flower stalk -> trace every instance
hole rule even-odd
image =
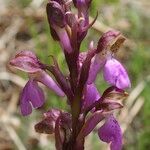
[[[43,84],[51,90],[61,97],[66,97],[68,107],[70,108],[70,112],[66,112],[55,108],[51,109],[44,113],[43,118],[40,122],[35,125],[35,130],[40,133],[50,134],[54,134],[55,140],[55,145],[57,150],[84,150],[85,137],[89,135],[93,131],[97,124],[103,120],[104,124],[98,129],[98,133],[99,137],[102,141],[110,144],[110,150],[121,150],[122,146],[122,133],[119,125],[112,112],[117,109],[121,109],[123,106],[121,102],[129,95],[124,91],[131,86],[131,84],[126,70],[119,61],[115,59],[115,55],[125,40],[124,36],[118,31],[108,31],[101,36],[96,47],[95,48],[92,40],[89,45],[86,52],[80,52],[80,46],[86,36],[87,33],[96,19],[90,24],[89,21],[89,10],[92,0],[68,0],[49,0],[46,7],[47,16],[49,24],[51,36],[60,43],[64,57],[68,67],[69,73],[67,76],[63,74],[57,62],[56,58],[52,55],[53,64],[43,64],[34,53],[35,52],[24,50],[16,54],[15,57],[10,60],[10,65],[22,71],[26,72],[29,76],[29,80],[22,91],[20,99],[20,103],[21,113],[25,116],[31,114],[33,108],[39,108],[45,103],[44,93],[37,83],[39,82]],[[108,84],[108,88],[102,93],[100,93],[95,84],[96,78],[102,72],[104,79]],[[73,5],[77,10],[77,15],[70,10]],[[52,78],[49,73],[53,74]]]

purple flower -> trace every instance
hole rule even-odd
[[[25,50],[27,51],[22,51],[17,54],[16,54],[14,58],[10,60],[10,65],[11,65],[20,70],[25,72],[29,73],[29,76],[35,80],[40,82],[47,86],[50,89],[54,91],[60,96],[64,96],[64,94],[62,90],[60,88],[50,76],[43,70],[42,71],[42,66],[35,54],[33,52],[29,51]]]
[[[31,103],[34,108],[37,108],[42,106],[44,102],[44,95],[42,89],[41,90],[38,86],[38,82],[40,82],[42,83],[50,89],[57,93],[60,96],[64,96],[64,92],[61,89],[55,82],[42,68],[41,64],[38,59],[33,52],[29,51],[22,51],[15,55],[15,56],[10,62],[11,65],[20,70],[24,71],[28,73],[30,78],[23,90],[20,99],[20,103],[21,111],[23,115],[27,115],[31,113],[32,111]]]
[[[104,64],[103,73],[104,79],[111,85],[113,85],[121,89],[125,89],[131,87],[131,84],[127,73],[125,69],[121,64],[120,62],[113,58],[109,58],[111,59],[108,59],[105,65]]]
[[[22,115],[27,116],[25,115],[29,115],[32,111],[32,105],[34,108],[38,108],[41,107],[44,103],[44,94],[40,87],[39,87],[37,82],[35,80],[31,79],[27,82],[27,83],[23,89],[23,90],[20,97],[20,106]]]
[[[113,44],[115,44],[115,43],[120,36],[120,32],[114,30],[110,30],[112,31],[109,31],[103,34],[101,38],[100,38],[98,43],[96,52],[97,54],[93,57],[90,68],[89,72],[88,83],[89,84],[93,83],[96,79],[97,75],[102,69],[107,60],[107,58],[111,56],[112,55],[112,51],[110,49]]]
[[[109,84],[117,87],[121,89],[131,88],[131,85],[127,72],[123,66],[122,66],[120,62],[113,58],[109,55],[106,57],[101,57],[101,59],[99,55],[96,55],[93,59],[90,68],[89,75],[87,83],[90,84],[95,81],[97,74],[102,70],[103,70],[103,74],[104,78]],[[107,57],[107,61],[106,59]]]
[[[112,114],[101,111],[96,111],[91,115],[85,123],[80,132],[77,138],[77,141],[80,146],[80,143],[86,136],[90,134],[97,125],[100,122],[104,119],[106,118],[106,120],[104,124],[98,129],[98,134],[100,139],[104,142],[110,143],[111,144],[110,146],[111,150],[121,150],[122,146],[122,134],[121,129],[118,123],[115,118],[114,118]]]
[[[121,150],[122,148],[122,136],[121,129],[118,123],[114,117],[113,116],[112,114],[110,117],[109,116],[103,126],[100,127],[98,131],[99,138],[103,141],[111,144],[110,146],[111,150]]]
[[[121,35],[120,32],[113,30],[111,31],[109,31],[103,34],[101,38],[99,40],[97,47],[96,53],[97,53],[92,60],[91,66],[90,67],[88,81],[87,83],[89,84],[93,83],[96,79],[97,75],[103,68],[108,59],[112,57],[112,55],[113,55],[117,52],[120,46],[121,46],[125,39],[124,36]]]

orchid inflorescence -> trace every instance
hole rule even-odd
[[[122,147],[122,135],[120,127],[113,114],[113,110],[122,108],[121,100],[125,99],[128,95],[124,90],[130,87],[130,81],[127,73],[125,69],[118,60],[115,59],[115,55],[124,41],[125,41],[125,37],[118,31],[112,30],[103,34],[99,40],[96,48],[95,48],[92,40],[89,45],[87,52],[80,52],[80,47],[83,40],[86,37],[88,30],[96,20],[97,16],[93,22],[89,24],[89,8],[92,0],[68,0],[49,0],[46,8],[48,21],[53,39],[59,42],[63,51],[70,75],[64,75],[59,67],[56,58],[52,55],[53,64],[43,64],[32,51],[24,50],[16,54],[15,57],[10,60],[10,64],[18,69],[28,73],[29,79],[22,91],[20,98],[20,103],[21,113],[25,116],[31,114],[33,108],[39,108],[45,103],[44,94],[38,83],[40,82],[55,92],[58,96],[63,97],[65,96],[67,100],[67,104],[70,109],[70,112],[66,112],[55,108],[51,109],[44,113],[42,121],[35,125],[35,130],[40,133],[51,134],[55,133],[55,145],[57,150],[83,150],[84,148],[85,137],[90,134],[100,121],[104,121],[103,125],[98,130],[98,134],[100,139],[105,142],[110,143],[110,150],[120,150]],[[102,72],[104,79],[108,84],[108,88],[101,95],[96,87],[95,82],[97,75]],[[77,15],[71,11],[72,3],[77,9]],[[54,79],[48,74],[51,73],[55,79]]]

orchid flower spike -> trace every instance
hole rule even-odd
[[[20,97],[20,107],[22,115],[26,116],[32,113],[32,108],[39,108],[44,104],[45,100],[43,91],[38,84],[41,83],[61,97],[66,96],[66,103],[71,113],[54,108],[44,113],[43,118],[40,122],[35,125],[35,130],[40,133],[50,134],[54,134],[55,138],[55,144],[56,150],[84,150],[85,137],[89,135],[100,122],[103,121],[101,127],[98,127],[98,135],[101,140],[109,144],[111,150],[121,150],[122,146],[122,135],[120,126],[113,114],[113,110],[120,109],[124,106],[121,101],[127,98],[128,94],[124,91],[131,86],[130,80],[126,70],[119,61],[115,59],[115,55],[124,41],[125,41],[125,37],[120,32],[113,30],[107,32],[102,35],[99,40],[95,49],[93,41],[88,46],[87,51],[81,52],[81,45],[89,30],[96,20],[97,16],[95,18],[90,24],[89,19],[89,10],[92,0],[49,0],[46,7],[47,17],[52,38],[58,41],[63,51],[65,60],[67,65],[68,72],[64,74],[59,66],[59,64],[56,59],[52,55],[53,61],[52,65],[42,63],[32,51],[24,50],[15,55],[15,57],[10,60],[10,65],[18,69],[27,73],[29,77],[29,79],[22,91]],[[101,95],[98,89],[100,89],[95,82],[97,75],[102,72],[104,79],[109,85]],[[72,4],[78,11],[72,11]],[[51,73],[55,79],[52,78],[47,72]]]

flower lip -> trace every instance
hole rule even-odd
[[[23,89],[23,90],[20,97],[20,106],[22,115],[26,116],[30,114],[31,114],[32,110],[32,105],[33,107],[33,108],[37,108],[41,107],[44,103],[45,99],[44,101],[44,94],[42,90],[38,85],[38,83],[34,80],[30,79],[27,83]]]
[[[112,114],[110,117],[109,116],[103,126],[100,127],[98,131],[99,138],[104,142],[111,143],[110,145],[110,149],[113,150],[121,150],[122,148],[122,136],[121,129],[117,121]]]
[[[123,89],[130,88],[131,86],[131,85],[127,72],[120,62],[113,58],[109,58],[111,59],[108,59],[105,65],[104,64],[103,73],[104,79],[110,84],[115,86],[119,88],[119,89]]]

